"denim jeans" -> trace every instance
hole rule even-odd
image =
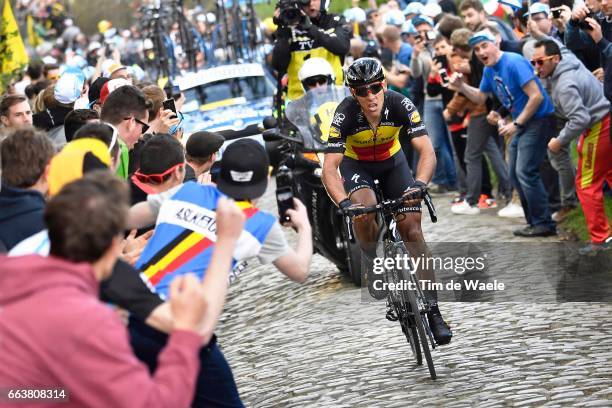
[[[540,175],[540,166],[547,152],[547,144],[555,130],[555,122],[552,116],[539,119],[533,119],[528,122],[523,130],[516,133],[509,146],[509,172],[511,180],[519,194],[527,222],[531,226],[540,226],[550,229],[555,229],[555,223],[551,218],[550,210],[548,204],[548,196]]]
[[[447,126],[442,115],[443,108],[443,104],[442,100],[432,100],[426,99],[424,106],[424,118],[427,131],[431,140],[436,155],[437,163],[435,172],[432,180],[434,183],[453,187],[456,186],[457,177],[450,138]]]
[[[196,392],[191,407],[213,407],[238,408],[243,407],[233,376],[231,369],[217,345],[215,336],[209,344],[201,348],[199,355],[200,361],[200,368],[196,384]],[[131,317],[129,323],[130,340],[135,355],[148,366],[151,373],[155,372],[158,356],[163,349],[168,339],[167,335],[148,326],[140,320]]]

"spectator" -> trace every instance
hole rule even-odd
[[[0,102],[0,120],[5,128],[12,129],[25,126],[31,126],[33,122],[32,112],[27,98],[23,95],[15,94],[9,94],[4,96]]]
[[[35,127],[44,130],[52,140],[57,149],[61,148],[67,142],[64,130],[64,124],[66,116],[72,111],[76,100],[86,91],[85,78],[80,70],[66,70],[53,87],[53,94],[49,95],[50,91],[46,90],[43,97],[46,108],[33,115],[33,123]]]
[[[83,126],[88,123],[98,121],[99,119],[99,114],[97,111],[90,109],[76,109],[70,112],[66,116],[64,123],[64,131],[66,138],[67,142],[69,142],[73,139],[76,132]]]
[[[478,206],[483,188],[483,179],[487,188],[486,177],[483,177],[484,172],[488,172],[484,156],[486,154],[498,179],[498,196],[506,205],[500,212],[500,216],[508,214],[513,215],[517,213],[522,217],[523,213],[521,209],[509,202],[511,194],[511,184],[508,169],[496,140],[497,130],[487,122],[487,111],[493,105],[488,101],[470,106],[465,103],[464,96],[458,95],[449,103],[446,115],[449,116],[457,112],[464,107],[469,108],[470,117],[467,128],[467,137],[465,154],[467,189],[465,200],[451,208],[452,213],[460,215],[476,215],[481,212]],[[457,29],[451,36],[451,43],[455,52],[470,63],[458,63],[456,69],[459,74],[463,75],[469,85],[476,87],[480,85],[484,67],[470,47],[469,40],[473,33],[467,29]],[[484,194],[490,194],[489,190]],[[486,204],[486,197],[483,204]]]
[[[186,146],[186,160],[188,165],[193,168],[196,177],[199,183],[203,184],[212,183],[210,171],[217,158],[218,151],[225,141],[224,137],[215,132],[200,131],[192,134],[187,141]]]
[[[469,86],[457,74],[450,78],[452,86],[474,102],[481,104],[485,102],[489,94],[495,94],[512,116],[513,122],[499,126],[500,134],[505,137],[514,137],[509,147],[510,165],[510,177],[519,193],[528,225],[526,228],[514,231],[516,236],[533,237],[556,235],[556,229],[547,204],[548,197],[540,176],[539,167],[546,153],[546,144],[555,131],[552,102],[535,75],[529,61],[520,55],[501,51],[492,34],[487,31],[479,31],[471,37],[469,43],[476,55],[485,66],[479,89]]]
[[[239,140],[228,146],[223,155],[218,187],[190,182],[182,184],[184,162],[182,145],[174,139],[159,135],[153,137],[143,148],[140,171],[134,174],[141,182],[149,184],[158,194],[149,196],[147,203],[140,203],[132,207],[130,217],[132,227],[140,227],[156,223],[155,232],[136,265],[150,284],[162,295],[167,295],[170,281],[190,270],[195,271],[200,277],[204,274],[208,263],[209,253],[216,244],[209,228],[214,225],[214,210],[216,201],[223,193],[240,201],[239,205],[248,217],[241,243],[234,254],[232,281],[244,267],[243,260],[257,256],[263,264],[272,263],[282,272],[293,280],[303,282],[308,274],[312,249],[311,231],[305,207],[295,199],[295,210],[289,210],[290,224],[298,230],[298,242],[296,251],[290,248],[275,217],[256,208],[253,202],[263,195],[267,186],[268,162],[265,150],[255,141],[248,139]],[[242,406],[230,369],[215,344],[216,355],[203,357],[196,400],[192,406]],[[165,341],[165,336],[146,327],[136,319],[132,319],[130,325],[134,347],[137,355],[154,371],[158,352]],[[169,269],[157,262],[165,254],[176,260]],[[185,219],[186,211],[192,215]]]
[[[410,76],[409,68],[412,51],[412,47],[401,40],[401,36],[400,29],[395,26],[386,25],[382,33],[382,37],[383,41],[381,45],[392,52],[393,58],[393,64],[390,70],[387,72],[386,77],[389,84],[401,91],[402,88],[406,87]]]
[[[127,67],[119,63],[114,63],[108,67],[108,71],[110,75],[109,77],[111,80],[120,78],[126,80],[132,86],[132,77]]]
[[[513,30],[504,22],[496,17],[487,15],[480,0],[463,0],[459,6],[460,13],[464,20],[466,25],[470,30],[475,31],[481,30],[486,25],[488,21],[494,22],[501,33],[503,40],[508,41],[512,41],[516,39]]]
[[[114,406],[118,407],[189,406],[198,366],[197,355],[202,339],[198,332],[206,305],[200,286],[192,275],[177,279],[172,288],[172,309],[175,319],[174,330],[160,358],[159,367],[153,379],[133,356],[123,324],[112,310],[96,299],[100,281],[109,277],[120,251],[120,235],[124,228],[127,212],[127,187],[108,172],[99,174],[70,184],[51,200],[45,211],[45,221],[49,229],[52,257],[47,258],[36,255],[2,259],[3,270],[0,276],[0,304],[3,310],[0,326],[3,352],[0,356],[0,383],[22,388],[36,384],[54,384],[69,390],[69,401],[65,406]],[[79,358],[65,358],[68,353]]]
[[[435,151],[437,160],[436,171],[431,181],[437,185],[432,187],[432,192],[443,193],[456,190],[456,172],[449,132],[442,115],[443,109],[442,99],[440,95],[435,96],[425,95],[424,113],[427,130]],[[425,85],[431,69],[434,52],[430,35],[435,34],[433,21],[428,16],[418,16],[411,21],[419,34],[418,38],[413,49],[412,59],[410,65],[411,75],[415,78],[422,77]]]
[[[59,65],[55,64],[45,64],[43,67],[43,76],[53,84],[59,80],[60,76],[60,70]]]
[[[54,153],[53,145],[44,133],[38,132],[31,128],[15,129],[0,145],[2,168],[2,187],[0,191],[0,240],[6,249],[10,250],[21,241],[45,229],[42,217],[45,204],[45,196],[48,190],[47,176],[49,163]]]
[[[121,153],[121,158],[119,167],[117,170],[119,176],[124,179],[128,179],[129,161],[129,152],[140,138],[148,130],[148,113],[146,101],[143,93],[134,86],[126,85],[119,88],[109,94],[102,107],[101,116],[101,120],[111,124],[117,128],[119,134]]]
[[[141,89],[147,101],[149,108],[149,133],[169,133],[170,128],[179,123],[178,115],[171,110],[163,108],[163,103],[166,98],[165,92],[158,85],[149,85]]]
[[[100,98],[101,90],[104,84],[110,80],[109,78],[99,77],[90,85],[88,92],[89,108],[96,110],[99,114],[101,110],[101,105]]]
[[[606,98],[612,102],[612,3],[601,1],[603,16],[595,18],[588,17],[590,10],[584,5],[577,5],[572,12],[572,17],[568,24],[565,34],[565,40],[567,47],[571,50],[580,50],[595,44],[599,49],[604,71],[604,90]],[[579,22],[585,21],[590,26],[590,30],[579,28]]]
[[[537,42],[533,59],[539,76],[543,78],[551,78],[552,98],[557,113],[567,120],[558,137],[551,139],[547,146],[554,153],[569,145],[571,141],[579,137],[578,150],[579,155],[578,172],[576,179],[576,188],[585,216],[591,239],[590,244],[579,250],[580,254],[587,255],[610,247],[612,241],[609,222],[605,212],[603,194],[604,183],[612,184],[612,143],[610,139],[610,104],[603,94],[603,85],[577,59],[562,55],[558,44],[550,39]]]

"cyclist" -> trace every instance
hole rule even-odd
[[[332,121],[323,168],[323,182],[332,200],[342,209],[376,205],[373,180],[378,179],[385,197],[391,199],[401,197],[406,193],[425,188],[432,176],[436,163],[435,153],[424,125],[416,108],[410,100],[399,93],[387,89],[383,68],[379,60],[372,58],[361,58],[352,63],[345,72],[346,82],[352,95],[343,100],[337,107]],[[409,200],[396,213],[397,226],[403,240],[417,251],[413,256],[425,255],[427,251],[421,228],[421,209],[420,200]],[[354,230],[367,260],[371,261],[376,256],[375,249],[379,229],[374,214],[354,217]],[[437,303],[436,291],[424,291],[431,310],[428,314],[429,325],[438,344],[447,344],[451,340],[452,332],[441,316]],[[402,151],[399,140],[400,134],[408,136],[419,157],[416,179],[412,175],[405,156]],[[381,297],[381,292],[373,280],[372,270],[368,268],[367,275],[369,292],[375,297]],[[433,272],[420,271],[421,279],[434,280]]]

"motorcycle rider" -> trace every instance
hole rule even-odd
[[[352,63],[346,71],[346,81],[352,95],[344,99],[337,107],[331,125],[322,176],[323,182],[332,200],[342,209],[372,206],[377,203],[374,191],[374,178],[379,180],[385,198],[394,199],[426,187],[432,176],[436,165],[435,154],[424,124],[411,100],[398,93],[387,89],[383,67],[379,60],[372,58],[361,58]],[[428,254],[421,228],[421,208],[420,199],[407,201],[397,212],[396,217],[398,229],[403,240],[409,244],[411,254],[415,257]],[[355,232],[367,261],[376,257],[376,246],[378,230],[375,213],[353,218]],[[442,317],[437,304],[437,292],[428,289],[425,294],[431,310],[428,314],[429,324],[435,339],[440,345],[449,343],[453,334]],[[400,134],[408,137],[419,156],[416,179],[412,175],[399,141]],[[380,297],[380,289],[372,278],[372,271],[368,268],[368,288],[373,297]],[[433,271],[418,271],[420,279],[434,280]]]
[[[306,60],[298,72],[298,78],[305,92],[322,87],[326,87],[334,83],[335,77],[332,66],[330,65],[328,61],[320,57],[314,57]]]
[[[343,17],[327,12],[329,0],[280,0],[275,15],[274,21],[278,26],[277,39],[272,52],[272,65],[280,75],[287,73],[288,77],[288,100],[294,100],[302,96],[304,92],[298,77],[299,70],[307,58],[320,57],[328,61],[333,68],[336,83],[342,86],[343,76],[342,67],[345,55],[349,53],[351,33],[344,27],[345,21]]]

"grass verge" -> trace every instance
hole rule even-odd
[[[559,225],[559,227],[568,233],[573,237],[578,239],[581,241],[588,241],[590,240],[585,218],[581,206],[578,207],[568,214],[568,215]],[[612,197],[605,197],[604,204],[607,217],[610,223],[612,224]]]

